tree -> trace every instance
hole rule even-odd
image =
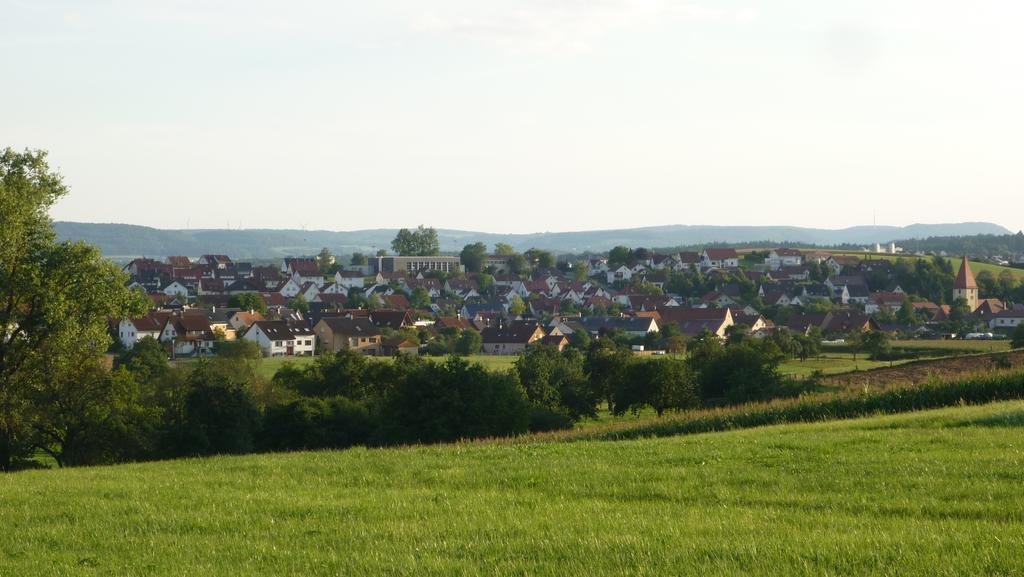
[[[678,410],[697,407],[699,403],[697,382],[691,369],[684,360],[668,358],[664,359],[653,359],[632,363],[624,379],[618,383],[615,389],[613,411],[617,416],[629,411],[636,413],[644,406],[651,406],[660,418],[666,410]]]
[[[896,321],[903,325],[908,325],[915,326],[920,324],[920,320],[909,297],[905,296],[901,305],[901,306],[896,315]]]
[[[410,299],[410,303],[414,308],[421,309],[426,308],[432,302],[428,290],[422,286],[417,286],[412,292]]]
[[[581,283],[588,280],[590,267],[587,261],[580,260],[575,262],[572,267],[572,277],[574,281]]]
[[[616,246],[609,252],[608,263],[609,268],[616,268],[629,262],[631,258],[631,252],[628,246]]]
[[[614,408],[614,392],[618,383],[624,379],[629,365],[634,362],[634,358],[629,349],[614,342],[611,338],[604,337],[591,342],[586,354],[585,367],[588,375],[590,387],[595,397],[606,402],[610,408]]]
[[[858,340],[860,344],[860,348],[868,353],[873,360],[881,360],[887,355],[891,347],[889,334],[883,331],[866,331],[858,334]]]
[[[526,310],[526,306],[522,298],[517,294],[513,296],[513,297],[509,305],[509,314],[514,317],[517,317],[523,314]]]
[[[322,274],[327,274],[335,262],[335,258],[328,248],[323,247],[316,257],[317,264]]]
[[[288,307],[293,310],[300,312],[303,314],[309,314],[309,303],[304,296],[300,294],[295,297],[288,302]]]
[[[550,252],[535,248],[531,248],[524,253],[524,257],[531,266],[544,269],[555,267],[555,260],[554,255]]]
[[[466,272],[473,273],[482,272],[487,256],[487,249],[485,244],[479,242],[465,245],[460,254],[460,261],[465,266]]]
[[[147,307],[144,295],[126,288],[127,278],[116,265],[104,259],[96,248],[82,243],[57,243],[47,210],[68,192],[59,174],[50,170],[44,151],[17,152],[9,148],[0,152],[0,327],[0,471],[13,467],[31,450],[33,430],[46,415],[32,410],[32,404],[39,397],[33,394],[59,385],[82,365],[100,358],[110,344],[107,328],[107,318],[125,318],[142,314]]]
[[[454,345],[454,352],[460,355],[467,356],[479,353],[482,348],[483,343],[482,336],[477,331],[470,329],[466,329],[462,331]]]
[[[1024,348],[1024,323],[1016,327],[1012,335],[1011,344],[1011,348],[1015,349]]]
[[[422,359],[409,360],[406,369],[389,389],[381,410],[382,436],[387,442],[402,443],[427,443],[451,441],[463,438],[476,438],[514,435],[526,432],[529,425],[529,407],[514,372],[489,372],[477,363],[471,364],[457,357],[449,357],[445,363],[426,362]]]
[[[583,416],[595,416],[598,399],[590,387],[584,368],[584,356],[577,350],[571,348],[560,353],[556,347],[548,346],[537,346],[530,349],[516,361],[515,366],[520,381],[525,391],[527,400],[534,404],[568,416],[571,420],[577,420]]]
[[[695,357],[691,356],[691,365],[698,376],[702,398],[706,400],[726,400],[730,402],[741,402],[771,398],[776,395],[782,382],[782,377],[778,370],[778,365],[781,359],[781,352],[769,339],[756,343],[748,342],[733,346],[705,349],[711,356],[705,356],[699,364],[693,362]]]
[[[495,243],[495,254],[502,256],[510,256],[516,254],[515,249],[511,245],[504,243]]]
[[[354,266],[366,266],[369,262],[369,258],[363,253],[356,252],[351,255],[350,264]]]
[[[434,256],[440,253],[440,246],[436,230],[432,228],[426,228],[421,224],[416,230],[412,231],[405,228],[400,229],[395,238],[391,244],[392,249],[401,256]]]
[[[259,424],[259,410],[253,395],[253,388],[257,378],[251,365],[241,360],[215,357],[209,360],[201,360],[188,376],[186,383],[188,390],[179,419],[173,429],[170,452],[174,455],[187,456],[248,453],[252,451]]]
[[[122,353],[117,360],[117,367],[123,367],[144,382],[155,380],[164,376],[170,369],[168,362],[168,356],[162,345],[154,338],[147,336],[137,341],[132,348]]]
[[[229,307],[258,312],[265,315],[267,311],[267,305],[261,294],[255,293],[242,293],[229,296],[228,305]]]
[[[529,272],[529,264],[527,260],[523,255],[517,254],[512,254],[509,259],[509,268],[511,273],[517,275],[521,275]]]
[[[366,298],[366,306],[367,310],[372,311],[376,311],[381,309],[385,306],[383,300],[380,295],[375,292]]]

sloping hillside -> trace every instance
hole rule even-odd
[[[538,248],[560,252],[605,251],[617,245],[636,247],[665,247],[719,243],[784,242],[828,246],[847,244],[887,243],[892,240],[947,235],[1008,234],[1005,228],[990,223],[959,223],[896,227],[858,227],[836,230],[793,227],[751,226],[695,226],[677,225],[615,230],[521,234],[497,234],[440,229],[438,233],[442,251],[456,252],[468,243],[479,241],[491,246],[498,242],[510,244],[519,250]],[[287,255],[310,255],[326,247],[339,254],[346,254],[356,251],[372,253],[381,248],[388,248],[397,231],[393,229],[346,231],[323,231],[251,229],[243,230],[163,230],[133,225],[56,222],[55,227],[60,239],[81,240],[98,245],[105,255],[112,257],[186,255],[195,256],[211,253],[227,254],[240,258],[275,258]]]
[[[217,458],[74,470],[27,472],[0,476],[0,575],[535,575],[923,575],[1013,575],[1024,566],[1024,401],[998,404],[822,424],[780,426],[725,433],[619,442],[507,443]]]

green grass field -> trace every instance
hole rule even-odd
[[[0,476],[0,575],[19,575],[551,575],[1016,575],[1024,566],[1024,402],[1013,402],[820,424],[779,426],[722,433],[630,441],[481,443],[432,447],[231,457],[79,469],[24,472]]]

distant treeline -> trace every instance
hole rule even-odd
[[[898,245],[903,247],[906,252],[936,252],[944,251],[950,254],[957,255],[964,254],[977,257],[981,256],[988,257],[995,256],[1010,257],[1014,255],[1024,255],[1024,232],[1019,232],[1015,234],[999,235],[982,235],[955,237],[948,236],[898,241]]]

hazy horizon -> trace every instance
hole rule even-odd
[[[675,223],[612,228],[588,228],[570,229],[528,230],[521,232],[509,232],[489,230],[482,228],[476,229],[433,226],[429,223],[404,224],[366,228],[336,229],[329,228],[261,227],[193,227],[187,228],[161,227],[129,222],[97,222],[75,221],[64,219],[54,219],[55,221],[77,224],[142,226],[159,230],[174,231],[230,230],[234,231],[283,230],[317,232],[338,232],[349,233],[382,230],[412,229],[419,225],[447,231],[476,233],[492,235],[527,235],[590,232],[607,232],[619,230],[631,230],[654,229],[671,227],[716,228],[795,228],[811,230],[838,231],[854,228],[905,228],[915,226],[934,226],[976,224],[993,224],[1005,228],[1014,235],[1017,231],[991,221],[937,222],[920,222],[892,225],[854,225],[847,227],[831,227],[776,224],[731,224]]]
[[[57,221],[130,223],[166,229],[256,228],[346,231],[424,225],[448,229],[502,233],[601,230],[681,224],[732,226],[797,226],[835,229],[864,225],[904,226],[913,223],[995,222],[1015,232],[1024,226],[1024,107],[1024,76],[1017,73],[1024,40],[1018,29],[1024,4],[989,1],[973,3],[907,1],[840,3],[738,0],[716,2],[535,0],[508,3],[480,0],[370,3],[301,1],[290,3],[172,0],[155,5],[118,0],[34,2],[1,0],[0,57],[10,89],[0,92],[0,146],[46,149],[73,192],[51,212]]]

